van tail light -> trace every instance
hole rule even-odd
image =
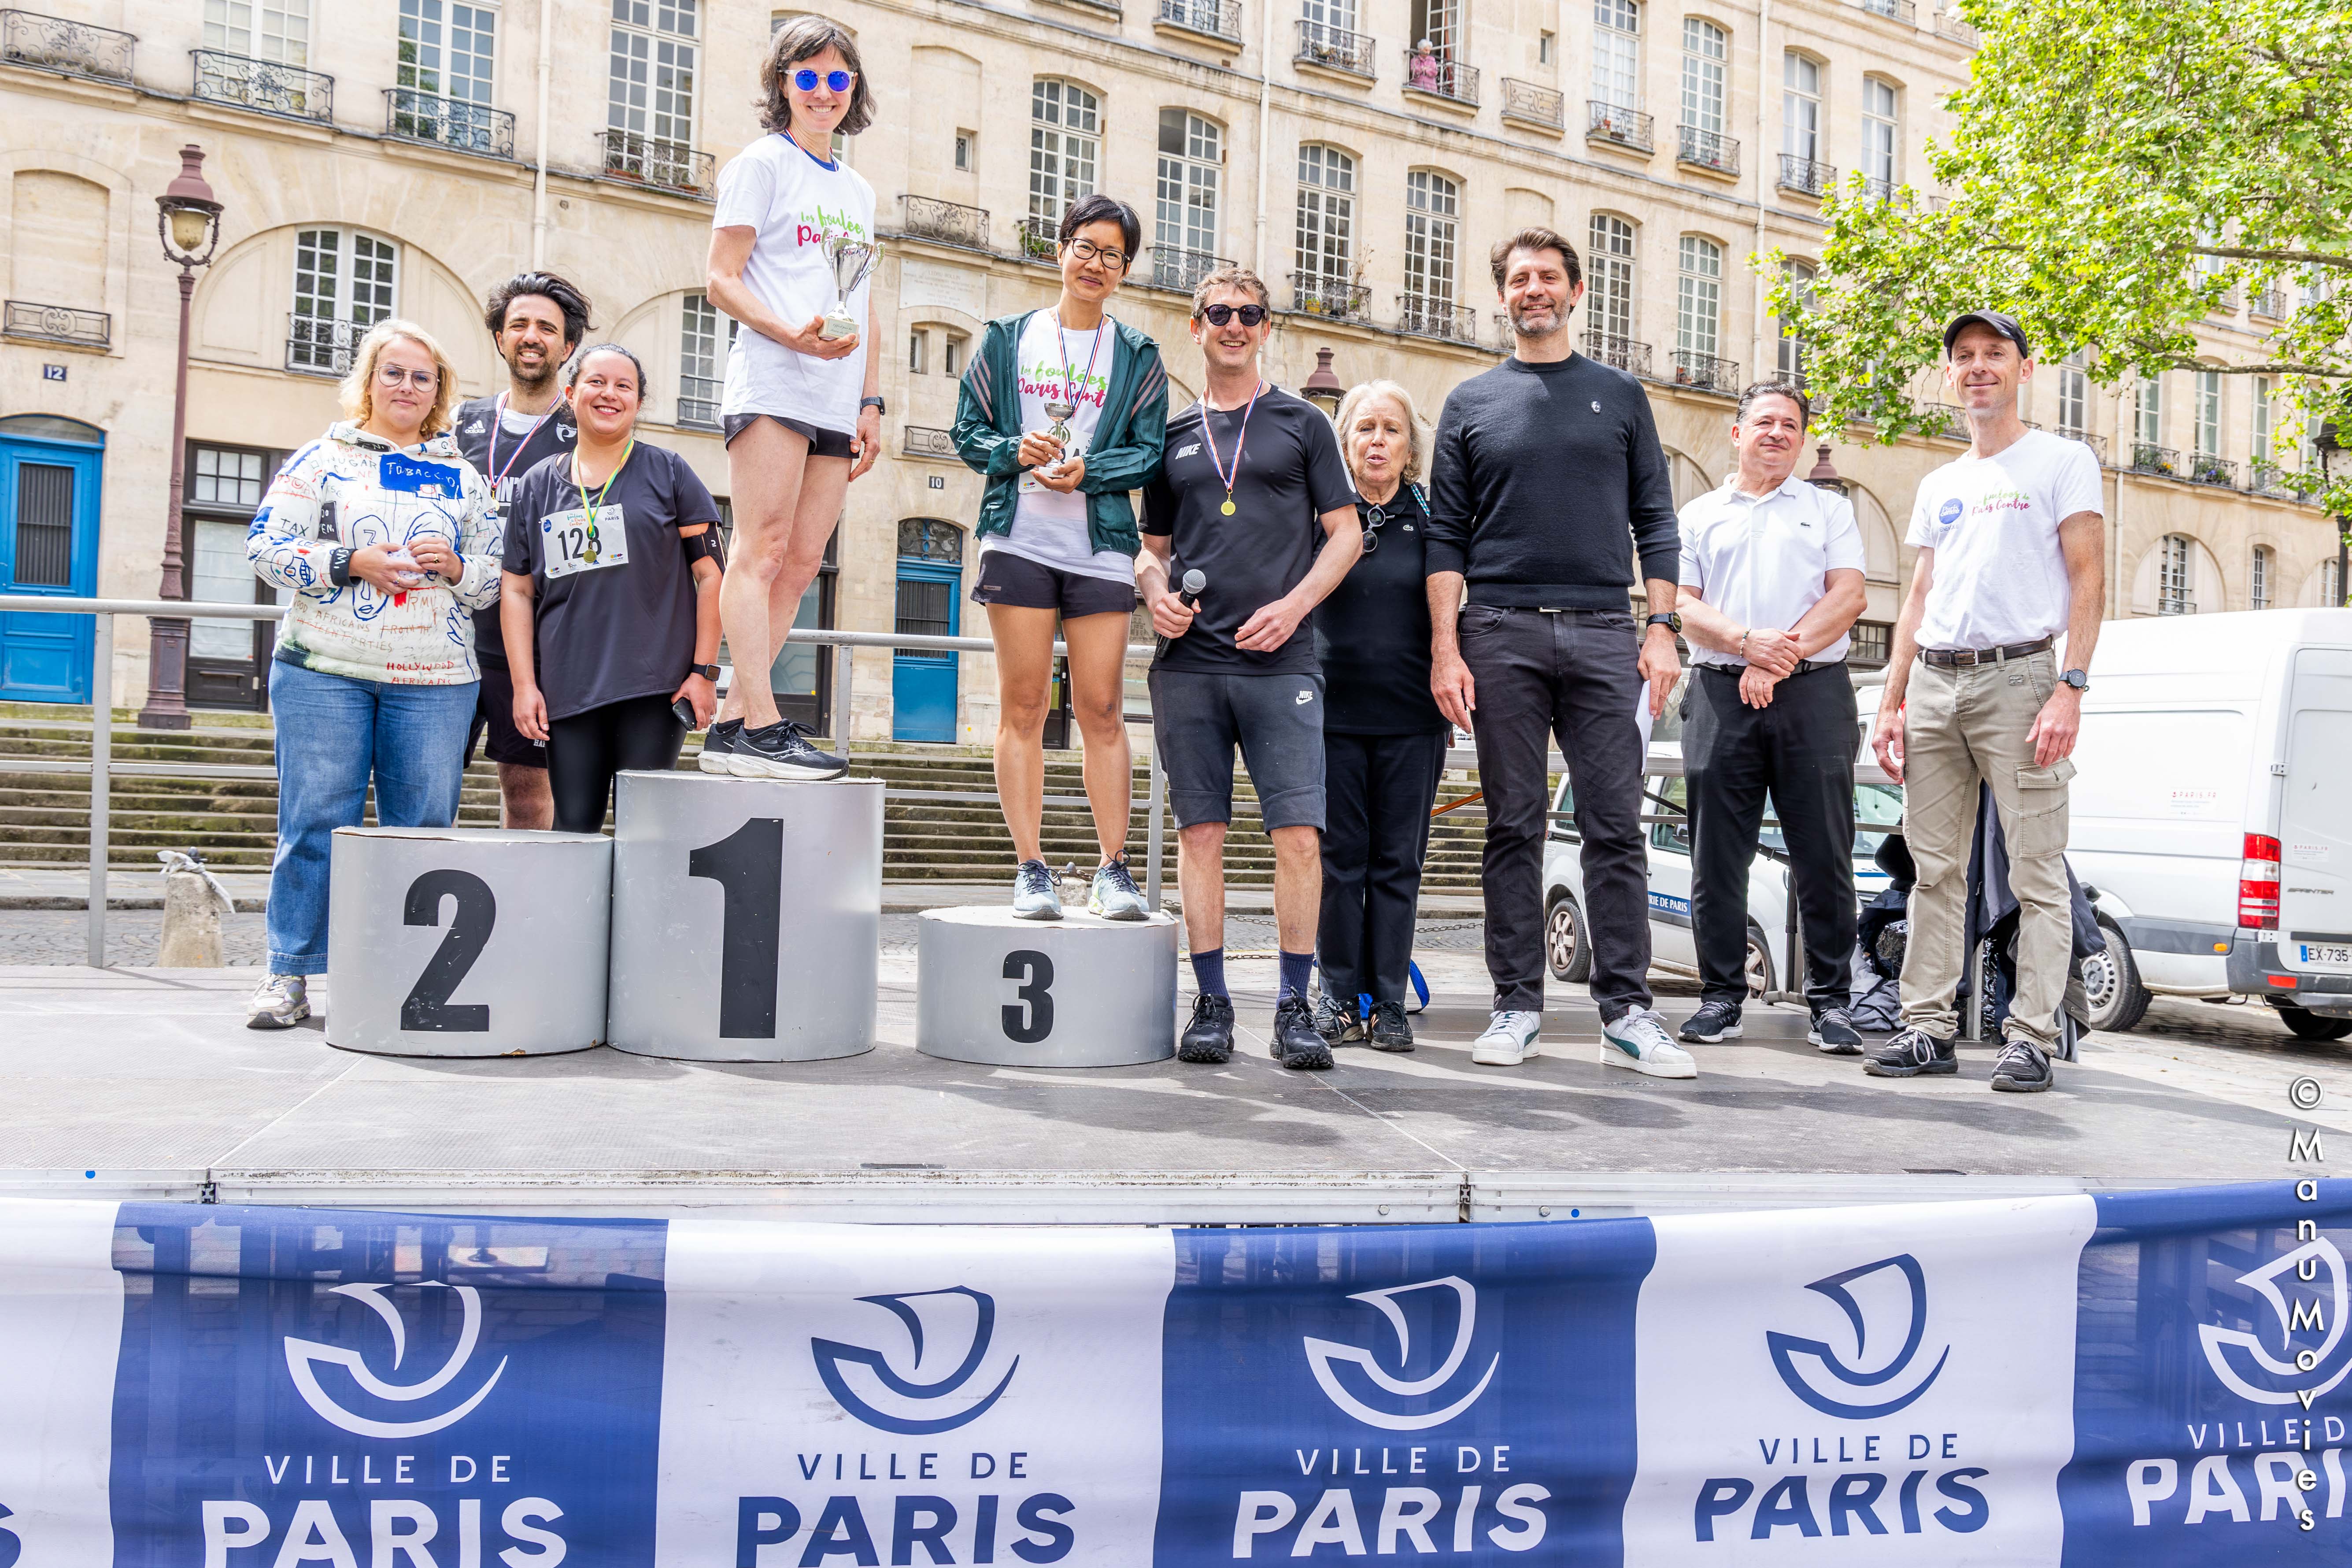
[[[2281,847],[2278,838],[2256,834],[2244,835],[2238,899],[2238,923],[2241,928],[2265,931],[2277,930],[2280,902]]]

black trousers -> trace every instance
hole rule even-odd
[[[1549,803],[1546,739],[1555,733],[1571,776],[1586,921],[1593,951],[1589,991],[1606,1021],[1652,1003],[1646,977],[1651,960],[1646,849],[1640,818],[1645,752],[1635,712],[1645,688],[1638,671],[1639,639],[1630,611],[1549,611],[1471,605],[1461,613],[1459,647],[1475,681],[1474,732],[1488,822],[1483,863],[1486,954],[1497,1010],[1540,1011],[1544,996],[1543,862]]]
[[[1691,677],[1683,737],[1693,844],[1692,917],[1704,998],[1744,1002],[1748,885],[1768,793],[1790,857],[1800,925],[1806,954],[1806,994],[1812,1012],[1848,1006],[1858,913],[1853,870],[1855,756],[1859,742],[1855,699],[1848,673],[1842,662],[1786,679],[1776,687],[1769,706],[1757,710],[1740,701],[1738,672],[1702,664]],[[1781,932],[1766,933],[1780,952]]]
[[[548,762],[556,829],[566,832],[600,833],[617,772],[627,770],[667,771],[677,764],[687,731],[671,710],[671,697],[644,696],[607,704],[549,723]]]
[[[1326,819],[1321,843],[1322,889],[1317,952],[1326,994],[1348,1000],[1368,993],[1377,1002],[1402,1002],[1406,993],[1422,874],[1431,827],[1430,813],[1444,769],[1447,734],[1358,735],[1324,731]]]

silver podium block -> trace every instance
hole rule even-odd
[[[329,1006],[325,1035],[329,1045],[350,1050],[399,1056],[459,1058],[552,1054],[590,1048],[604,1039],[613,847],[603,836],[502,829],[344,827],[333,832],[331,852]]]
[[[678,772],[627,772],[617,777],[609,1041],[619,1050],[671,1058],[716,1061],[799,1061],[846,1057],[873,1048],[877,1021],[884,788],[880,780],[791,782]]]
[[[1163,912],[1141,921],[1113,921],[1074,911],[1058,921],[1021,921],[1002,905],[926,910],[919,920],[917,1048],[929,1056],[966,1062],[1040,1068],[1082,1068],[1137,1065],[1165,1059],[1174,1055],[1178,922]]]

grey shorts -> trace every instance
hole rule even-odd
[[[1265,828],[1326,826],[1325,764],[1322,734],[1324,684],[1319,674],[1235,674],[1155,668],[1149,676],[1156,749],[1167,778],[1170,803],[1178,827],[1231,821],[1235,745],[1257,794]]]

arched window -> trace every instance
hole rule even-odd
[[[1152,237],[1153,281],[1160,287],[1189,289],[1217,264],[1221,179],[1224,148],[1222,126],[1181,108],[1166,108],[1160,112],[1156,226]]]
[[[1297,309],[1327,314],[1348,315],[1361,313],[1353,290],[1353,232],[1356,162],[1349,154],[1331,147],[1308,142],[1299,148],[1296,221]]]
[[[1822,66],[1814,59],[1793,51],[1784,53],[1783,89],[1783,153],[1810,163],[1821,156],[1822,114]]]
[[[1899,119],[1897,91],[1894,84],[1877,77],[1865,77],[1863,83],[1861,171],[1866,178],[1870,194],[1882,199],[1890,195],[1896,178],[1896,150],[1899,143]]]
[[[1640,40],[1641,7],[1638,0],[1594,0],[1592,98],[1597,105],[1631,111],[1640,108]]]
[[[2197,613],[2193,580],[2195,546],[2185,535],[2170,534],[2160,540],[2158,583],[2157,609],[2158,615],[2188,615]]]
[[[349,369],[351,350],[369,326],[395,313],[398,247],[390,239],[346,228],[322,227],[299,230],[297,237],[286,367],[290,371],[340,375]]]
[[[1460,185],[1447,176],[1430,170],[1412,170],[1408,174],[1405,248],[1406,311],[1409,321],[1417,310],[1425,319],[1418,330],[1431,330],[1436,321],[1451,322],[1454,296]]]
[[[1029,216],[1048,227],[1057,226],[1066,209],[1079,197],[1097,189],[1100,129],[1099,101],[1094,94],[1075,83],[1043,78],[1033,82]]]
[[[2135,467],[2154,467],[2158,459],[2151,455],[2161,451],[2163,402],[2161,378],[2143,376],[2137,388],[2134,407]]]
[[[1632,222],[1612,214],[1594,213],[1590,220],[1588,247],[1585,260],[1587,285],[1585,349],[1596,358],[1638,374],[1648,374],[1647,345],[1633,345],[1636,235]],[[1637,349],[1643,363],[1632,363]]]
[[[1719,245],[1701,237],[1685,235],[1679,240],[1676,340],[1679,370],[1688,373],[1713,372],[1719,342],[1723,250]]]
[[[2273,552],[2268,546],[2253,546],[2251,552],[2249,584],[2249,607],[2256,611],[2273,607],[2274,561]]]
[[[910,518],[901,520],[898,526],[899,559],[957,564],[962,561],[964,531],[953,522],[931,519]]]
[[[1724,128],[1728,34],[1713,23],[1698,17],[1685,18],[1681,96],[1682,127],[1712,137],[1721,135]]]
[[[1799,333],[1796,323],[1785,316],[1778,320],[1777,353],[1777,372],[1780,378],[1802,388],[1805,384],[1805,363],[1808,343]],[[1817,268],[1807,263],[1794,260],[1784,263],[1784,274],[1804,311],[1814,309],[1813,289]]]
[[[2222,375],[2218,370],[2201,369],[2194,373],[2195,407],[2194,454],[2200,458],[2218,458],[2221,452],[2223,409]]]

